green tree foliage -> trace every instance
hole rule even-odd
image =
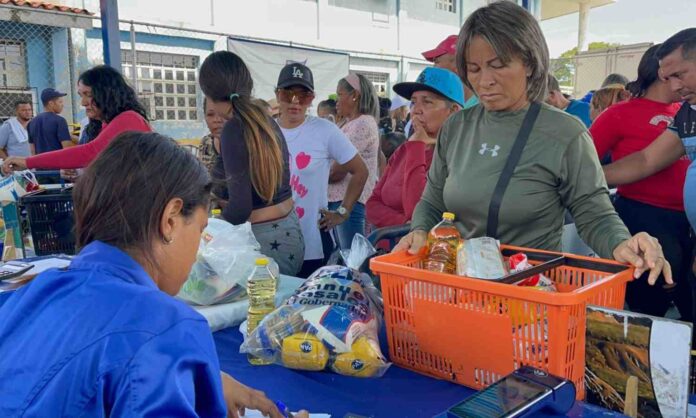
[[[576,47],[562,53],[558,59],[552,60],[550,71],[558,80],[560,85],[572,85],[575,72],[575,57],[578,53],[578,48]],[[599,42],[593,42],[588,45],[588,51],[615,48],[621,45],[617,43]]]

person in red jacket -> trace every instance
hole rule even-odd
[[[379,228],[404,224],[410,222],[415,206],[419,202],[426,183],[426,175],[431,163],[438,133],[447,118],[461,108],[464,102],[462,83],[458,76],[450,71],[438,68],[426,68],[419,76],[416,82],[397,83],[392,89],[399,95],[410,100],[412,104],[411,112],[414,129],[413,135],[394,152],[384,173],[380,179],[366,205],[368,223]]]
[[[90,164],[107,146],[116,136],[124,132],[131,131],[149,132],[152,130],[148,122],[145,109],[138,101],[136,93],[128,84],[118,71],[108,66],[97,66],[86,71],[78,78],[78,91],[87,116],[91,121],[88,129],[95,139],[86,144],[46,153],[26,158],[18,157],[12,157],[5,160],[2,169],[6,173],[17,170],[32,169],[74,169],[83,168]]]
[[[690,283],[693,279],[690,273],[691,257],[694,241],[690,233],[689,222],[685,213],[683,192],[689,161],[679,160],[658,173],[639,181],[618,187],[615,205],[617,212],[632,234],[644,231],[658,239],[671,266],[676,288],[668,289],[651,287],[645,280],[635,280],[627,286],[626,300],[632,311],[657,316],[664,316],[674,301],[683,321],[693,321],[694,303],[691,289],[696,283]],[[626,88],[634,96],[629,101],[615,104],[607,108],[593,123],[590,130],[599,158],[603,157],[610,153],[614,162],[629,155],[644,149],[656,140],[672,123],[681,106],[679,94],[671,89],[668,81],[659,78],[660,64],[656,53],[661,45],[655,45],[646,51],[639,65],[637,80],[628,84]]]

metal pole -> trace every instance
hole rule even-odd
[[[130,29],[130,39],[132,55],[132,81],[134,90],[138,93],[139,91],[138,87],[137,64],[136,36],[134,27],[133,22],[131,22]]]
[[[578,35],[578,42],[577,47],[579,52],[585,51],[587,48],[587,43],[586,36],[588,28],[589,15],[590,11],[590,3],[587,1],[582,1],[579,5],[579,12]]]
[[[214,27],[215,25],[215,19],[214,4],[214,0],[210,0],[211,20],[211,26]]]
[[[401,0],[396,0],[396,12],[397,40],[397,52],[398,50],[401,54]]]
[[[118,12],[118,5],[117,0],[100,0],[101,17],[104,60],[105,64],[110,66],[121,72],[120,36]]]

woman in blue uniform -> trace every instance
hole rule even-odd
[[[243,408],[257,409],[275,418],[282,417],[275,406],[262,394],[243,385],[221,372],[212,336],[205,319],[188,306],[174,299],[195,260],[200,236],[206,225],[210,191],[210,180],[206,170],[189,152],[163,136],[150,133],[127,133],[114,140],[78,181],[73,194],[77,245],[81,250],[67,269],[46,272],[8,298],[0,309],[0,416],[60,417],[225,417],[228,413],[236,418]]]

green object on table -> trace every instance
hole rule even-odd
[[[15,249],[20,250],[19,257],[24,257],[24,244],[21,223],[19,217],[19,212],[17,204],[14,202],[2,202],[2,213],[5,226],[5,235],[11,230]]]

